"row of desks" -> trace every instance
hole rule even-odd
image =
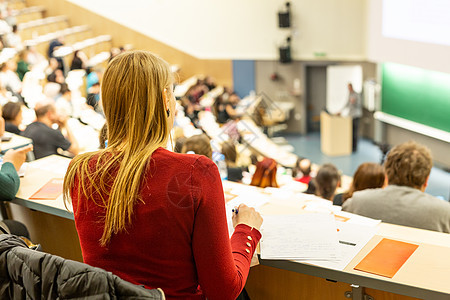
[[[288,260],[260,260],[260,265],[252,268],[246,288],[255,299],[274,299],[276,293],[278,299],[291,299],[303,288],[307,290],[311,288],[301,284],[312,284],[317,285],[307,297],[309,299],[345,299],[341,289],[350,290],[353,283],[353,299],[358,299],[363,294],[358,286],[378,290],[377,299],[411,299],[409,298],[393,298],[392,294],[381,293],[382,291],[426,299],[450,299],[450,286],[448,276],[450,272],[450,234],[441,233],[382,223],[378,225],[376,234],[370,241],[354,258],[343,271],[330,269],[305,263],[300,263]],[[70,160],[59,156],[50,156],[29,164],[26,174],[21,180],[21,187],[11,207],[13,217],[26,223],[28,227],[33,226],[31,232],[33,240],[37,236],[45,251],[80,260],[81,256],[78,240],[74,226],[72,212],[67,210],[63,202],[62,196],[55,200],[29,200],[30,196],[53,178],[62,178]],[[354,266],[373,249],[380,240],[385,237],[418,244],[419,247],[392,279],[355,270]],[[266,215],[275,214],[291,214],[300,213],[301,205],[288,200],[280,205],[280,201],[270,202],[261,207],[261,213]],[[294,284],[296,276],[310,276],[301,280],[299,284]],[[329,298],[323,294],[324,290],[329,293],[330,286],[333,295],[340,295]],[[334,285],[324,279],[340,282]],[[54,249],[49,248],[50,243]],[[26,212],[30,209],[35,211]]]

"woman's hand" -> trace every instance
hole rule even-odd
[[[234,213],[232,218],[233,222],[233,226],[235,227],[239,224],[244,224],[249,226],[250,227],[255,228],[259,231],[263,221],[263,219],[261,216],[254,208],[246,206],[245,204],[241,204],[237,209],[237,212]]]

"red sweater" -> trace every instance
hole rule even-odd
[[[132,223],[127,232],[122,232],[113,236],[107,247],[101,247],[99,243],[104,227],[102,220],[106,210],[77,192],[78,179],[75,180],[75,186],[71,192],[74,209],[75,222],[79,237],[84,261],[88,264],[108,270],[126,280],[150,288],[161,287],[169,299],[235,299],[243,288],[248,275],[251,258],[261,237],[259,231],[243,224],[237,226],[230,240],[226,220],[224,195],[218,170],[214,163],[204,156],[179,154],[159,148],[152,155],[151,164],[142,180],[140,194],[143,201],[136,204]],[[93,196],[97,203],[101,203],[99,195]],[[90,163],[92,171],[96,162],[93,158]],[[78,208],[79,200],[82,205]]]

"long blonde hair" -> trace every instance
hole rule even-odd
[[[100,196],[101,203],[94,203],[105,208],[104,229],[100,244],[104,247],[110,240],[112,235],[126,230],[127,226],[131,224],[134,206],[140,200],[139,193],[143,175],[150,162],[151,155],[157,148],[166,146],[170,132],[163,94],[165,89],[169,90],[169,86],[174,82],[168,63],[148,51],[133,51],[121,54],[112,60],[108,66],[103,77],[101,93],[102,103],[108,129],[108,145],[106,149],[79,155],[73,159],[64,179],[64,202],[71,202],[71,192],[74,187],[75,179],[78,178],[78,194],[83,195],[89,201],[95,201],[92,196],[96,194]],[[110,182],[111,174],[116,174],[112,186]],[[96,163],[90,161],[94,156]],[[82,202],[78,201],[78,208]]]

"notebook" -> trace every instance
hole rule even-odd
[[[390,278],[392,278],[418,247],[417,245],[404,242],[383,238],[373,250],[363,258],[359,264],[354,267],[354,269]]]

